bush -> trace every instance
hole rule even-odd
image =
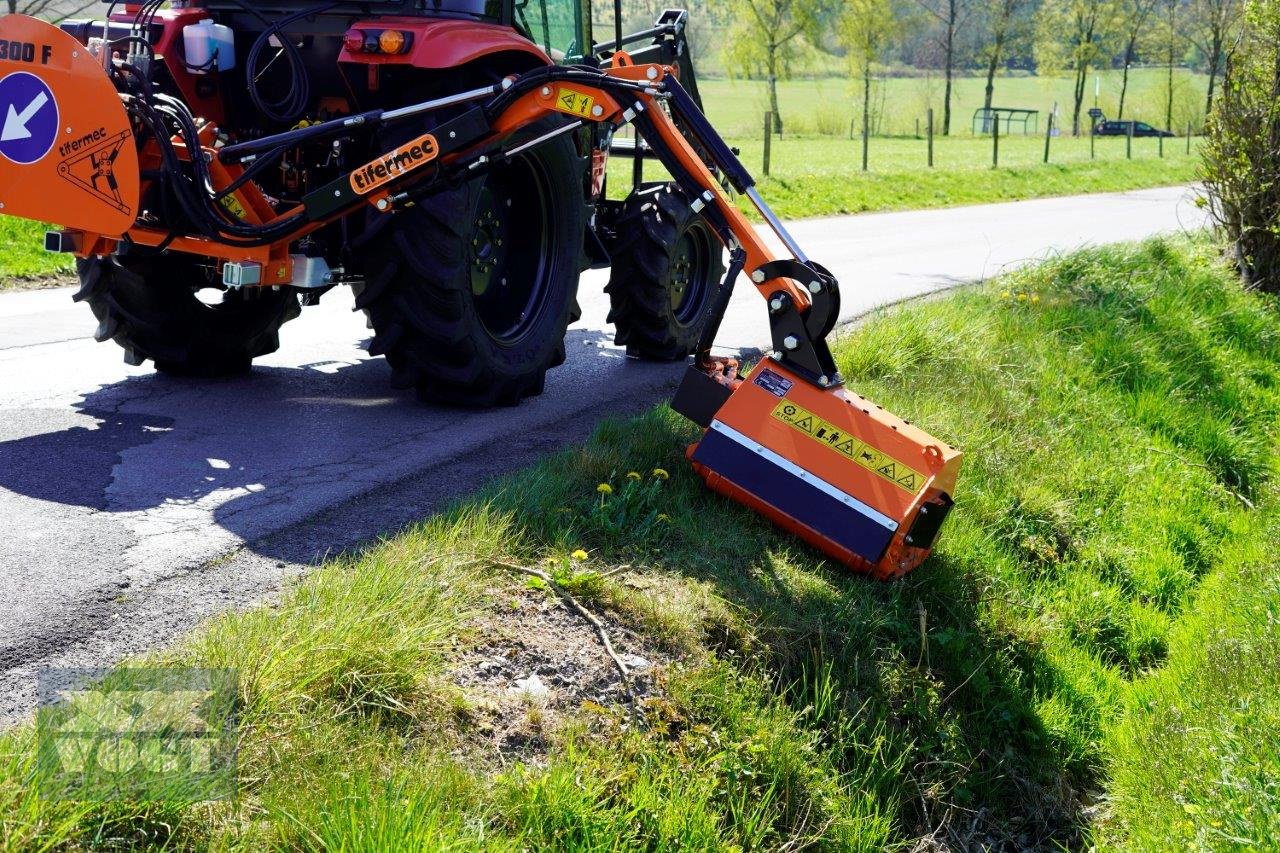
[[[1280,292],[1280,0],[1250,0],[1246,7],[1246,23],[1239,43],[1228,59],[1222,95],[1209,118],[1203,154],[1203,177],[1213,216],[1234,245],[1236,261],[1247,285],[1271,292]]]

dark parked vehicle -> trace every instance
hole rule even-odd
[[[1104,136],[1125,136],[1129,134],[1131,125],[1133,137],[1175,137],[1174,133],[1156,128],[1144,122],[1112,120],[1101,120],[1095,126],[1094,134]]]

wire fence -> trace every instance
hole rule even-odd
[[[769,112],[762,113],[757,139],[734,139],[746,162],[773,177],[827,172],[876,171],[892,172],[925,169],[1020,168],[1036,165],[1188,157],[1195,153],[1199,143],[1198,128],[1189,122],[1176,132],[1133,121],[1107,123],[1111,126],[1095,128],[1086,120],[1080,134],[1072,133],[1057,109],[1046,111],[1042,129],[1023,131],[1019,122],[992,121],[988,129],[942,135],[936,112],[928,111],[917,124],[916,135],[876,136],[869,127],[852,129],[846,138],[774,134]]]

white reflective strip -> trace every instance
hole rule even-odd
[[[718,420],[713,420],[709,427],[781,468],[788,473],[812,485],[830,496],[851,507],[891,531],[896,531],[899,525],[891,518],[856,498],[838,489],[829,483],[779,455],[771,450]]]

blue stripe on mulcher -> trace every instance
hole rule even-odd
[[[693,454],[693,459],[791,517],[812,528],[836,543],[873,563],[879,560],[895,533],[861,512],[714,429],[708,429]]]

